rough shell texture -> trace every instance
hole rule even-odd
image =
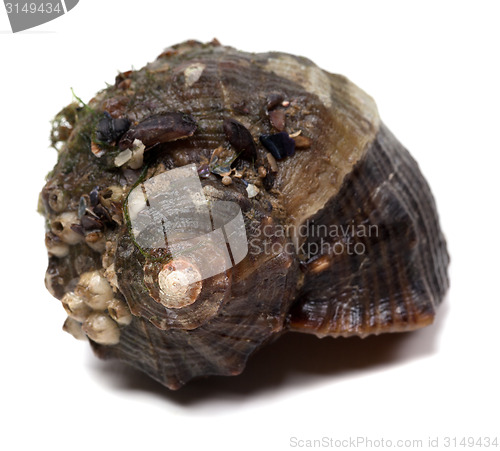
[[[40,210],[46,216],[49,259],[46,282],[49,291],[64,303],[69,316],[65,329],[77,337],[87,336],[98,357],[117,358],[140,369],[173,390],[199,376],[240,374],[250,354],[288,330],[327,336],[356,336],[413,330],[431,323],[448,286],[447,272],[448,256],[431,192],[415,161],[380,121],[374,101],[344,77],[323,71],[307,59],[280,53],[248,54],[213,42],[205,45],[191,40],[168,49],[143,69],[119,74],[114,85],[98,93],[87,105],[71,104],[55,117],[52,139],[60,157],[41,194]],[[135,186],[169,170],[192,164],[196,165],[206,199],[235,202],[241,210],[249,245],[248,255],[234,267],[169,295],[169,286],[175,286],[182,271],[197,272],[189,262],[171,261],[167,248],[147,254],[133,240],[129,218],[136,213],[127,196]]]

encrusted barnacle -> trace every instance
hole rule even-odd
[[[81,297],[86,304],[94,310],[103,311],[108,308],[108,304],[113,298],[113,293],[111,287],[106,279],[101,275],[99,271],[90,271],[81,275],[77,285],[74,291],[77,296]]]
[[[108,302],[107,308],[109,315],[112,319],[120,325],[125,326],[130,324],[132,320],[132,316],[129,309],[127,305],[124,301],[115,298]]]
[[[81,237],[72,227],[72,225],[77,224],[79,220],[76,212],[72,211],[68,211],[62,213],[51,220],[51,229],[53,234],[55,235],[63,242],[70,245],[75,244],[81,241]]]
[[[170,48],[143,69],[118,74],[115,84],[100,92],[83,109],[73,103],[55,117],[52,140],[61,154],[42,191],[40,208],[47,220],[46,243],[50,259],[45,281],[48,290],[61,301],[68,315],[63,328],[77,338],[87,338],[98,357],[119,359],[142,370],[171,389],[177,389],[195,377],[240,374],[252,353],[289,330],[324,336],[355,336],[415,330],[431,323],[448,286],[447,267],[449,261],[432,194],[415,161],[380,120],[374,101],[346,78],[323,71],[307,59],[281,53],[248,54],[214,42],[207,44],[189,41]]]
[[[45,240],[45,244],[49,254],[58,257],[64,257],[68,255],[69,251],[69,245],[63,241],[60,237],[50,231],[46,233]]]
[[[85,321],[92,311],[92,308],[84,301],[83,297],[77,295],[73,292],[68,292],[62,297],[61,301],[69,317],[77,321],[81,322]]]
[[[68,196],[61,187],[55,186],[47,185],[41,194],[42,200],[53,212],[57,213],[62,212],[66,209],[68,202]]]
[[[63,330],[71,335],[76,339],[81,340],[86,340],[87,336],[85,334],[82,329],[82,324],[78,321],[70,317],[67,317],[63,325]]]
[[[109,346],[118,344],[120,339],[120,330],[116,322],[115,322],[108,316],[102,313],[94,312],[87,317],[83,323],[82,328],[83,332],[92,340],[96,343],[103,345]]]
[[[76,122],[77,121],[79,104],[72,103],[60,111],[56,116],[52,122],[52,128],[50,138],[52,146],[60,152],[61,148],[60,143],[66,142],[69,138]]]

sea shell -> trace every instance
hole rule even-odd
[[[79,338],[86,334],[97,356],[125,361],[175,390],[194,378],[210,375],[235,375],[242,372],[250,355],[288,330],[324,336],[356,336],[413,330],[430,324],[448,286],[447,268],[449,260],[433,197],[415,161],[380,120],[374,100],[342,76],[330,74],[304,58],[281,53],[249,54],[213,42],[206,44],[190,41],[171,47],[143,69],[119,74],[115,84],[98,93],[88,104],[73,103],[56,116],[51,137],[60,157],[42,192],[40,209],[47,219],[48,268],[46,286],[63,304],[69,316],[64,329]]]

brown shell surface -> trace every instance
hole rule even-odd
[[[138,70],[119,74],[115,84],[98,93],[86,106],[70,105],[55,118],[52,138],[60,157],[41,194],[41,210],[47,219],[47,245],[50,259],[45,282],[52,295],[66,303],[64,296],[87,282],[86,290],[101,301],[88,308],[97,310],[103,328],[114,325],[109,333],[99,330],[99,342],[87,337],[97,355],[103,358],[117,358],[139,369],[173,390],[194,378],[211,375],[237,375],[243,370],[249,355],[288,330],[327,336],[356,336],[413,330],[431,323],[448,286],[447,269],[449,261],[432,194],[415,161],[380,121],[374,101],[344,77],[323,71],[307,59],[280,53],[249,54],[214,42],[207,44],[189,41],[167,49],[153,62]],[[249,243],[249,253],[242,261],[222,273],[201,281],[187,293],[193,298],[171,308],[162,303],[157,274],[163,269],[171,270],[166,255],[144,253],[130,235],[127,196],[135,186],[169,170],[195,163],[207,201],[231,201],[240,207]],[[258,138],[283,132],[295,140],[295,152],[276,160]],[[96,126],[103,132],[130,122],[130,128],[122,142],[103,143],[96,139]],[[146,147],[133,164],[116,162],[135,151],[138,136]],[[64,328],[81,337],[81,317],[70,318]],[[214,165],[214,160],[228,158],[228,167]],[[123,316],[117,320],[116,305]]]

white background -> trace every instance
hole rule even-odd
[[[168,450],[283,450],[290,449],[291,437],[303,439],[366,437],[373,439],[424,439],[439,436],[443,447],[444,436],[499,436],[499,339],[500,297],[497,283],[500,278],[498,231],[499,227],[500,129],[499,6],[498,2],[281,1],[114,1],[82,0],[76,8],[63,17],[25,33],[11,34],[5,11],[0,7],[0,145],[2,181],[0,235],[2,242],[0,343],[1,349],[0,448],[7,450],[67,449]],[[376,99],[382,119],[416,157],[435,194],[451,256],[451,288],[433,326],[412,334],[361,339],[319,340],[312,336],[288,335],[252,358],[243,376],[195,382],[174,393],[121,365],[96,360],[85,342],[78,342],[60,329],[66,316],[59,302],[50,297],[43,285],[46,257],[42,217],[36,214],[37,196],[57,156],[48,146],[51,117],[72,100],[70,86],[85,101],[107,83],[112,83],[118,70],[143,67],[166,47],[189,38],[207,41],[215,37],[226,44],[249,51],[279,50],[307,56],[327,70],[346,75]]]

